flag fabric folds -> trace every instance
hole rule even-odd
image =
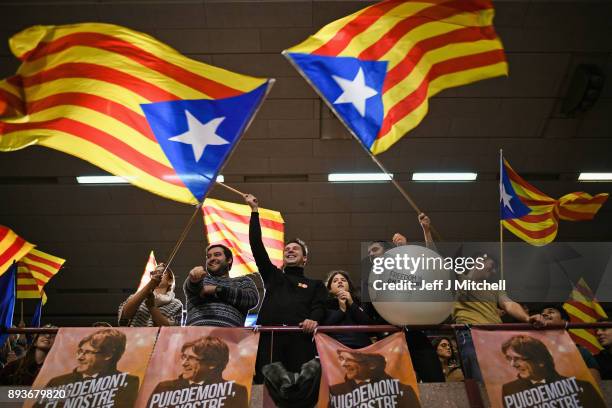
[[[8,269],[0,278],[0,326],[10,328],[13,323],[13,319],[15,300],[15,291],[17,268],[16,263],[13,263]],[[4,345],[5,342],[9,335],[4,333],[0,335],[0,345]]]
[[[382,153],[420,123],[428,111],[428,99],[445,89],[500,75],[507,75],[508,69],[502,45],[495,32],[493,25],[494,9],[490,0],[424,0],[406,1],[388,0],[373,5],[329,24],[303,42],[282,52],[316,90],[353,134],[374,154]]]
[[[508,162],[502,158],[500,169],[500,215],[504,227],[526,242],[536,246],[543,246],[553,241],[557,235],[559,219],[574,221],[592,220],[610,194],[603,193],[592,196],[584,192],[576,192],[568,194],[556,200],[543,193],[520,177],[510,166]]]
[[[10,228],[0,225],[0,275],[4,273],[12,266],[13,262],[20,260],[24,256],[34,247],[34,245],[26,241],[15,233]]]
[[[206,199],[203,206],[204,220],[209,244],[222,244],[230,248],[233,254],[233,265],[229,275],[233,277],[256,272],[257,268],[250,248],[249,237],[249,224],[251,212],[250,206],[213,199]],[[284,237],[284,221],[280,212],[259,208],[259,215],[262,228],[262,238],[271,261],[276,265],[280,267],[283,261]]]
[[[608,317],[604,310],[598,302],[585,280],[582,277],[574,287],[567,302],[562,306],[570,317],[570,322],[574,323],[577,322],[592,323]],[[603,348],[596,337],[594,329],[572,329],[568,331],[575,343],[581,345],[587,349],[593,354],[599,353]]]
[[[150,251],[149,257],[145,266],[137,291],[139,291],[151,280],[150,275],[151,272],[154,271],[157,265],[156,259],[153,250]]]
[[[192,204],[202,200],[221,168],[262,102],[273,80],[245,76],[189,59],[168,46],[145,34],[115,25],[95,23],[85,23],[63,26],[33,26],[10,38],[10,49],[22,62],[16,75],[0,83],[0,151],[10,151],[38,144],[76,156],[153,193],[178,201]]]
[[[42,298],[43,305],[47,302],[47,297],[43,289],[50,279],[58,273],[65,261],[64,259],[51,255],[36,249],[32,249],[29,253],[22,258],[18,264],[17,293],[17,298],[21,299],[32,298]]]

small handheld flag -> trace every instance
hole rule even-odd
[[[13,265],[13,263],[19,260],[34,248],[34,245],[26,241],[11,230],[10,228],[0,225],[0,276]]]
[[[151,280],[150,275],[151,272],[154,271],[157,266],[156,258],[155,257],[154,252],[155,251],[151,250],[150,254],[140,281],[137,291],[139,291]]]
[[[329,24],[303,42],[283,52],[286,57],[314,88],[343,123],[372,154],[381,154],[421,122],[428,110],[428,99],[445,89],[484,79],[507,74],[508,70],[502,45],[495,32],[492,24],[494,13],[492,2],[488,0],[466,0],[458,1],[424,0],[407,1],[387,0],[373,5]]]

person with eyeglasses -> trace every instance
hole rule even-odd
[[[502,385],[502,405],[507,408],[544,406],[559,407],[577,407],[602,408],[606,406],[601,396],[590,382],[579,380],[572,376],[568,377],[562,375],[557,371],[552,354],[541,340],[525,335],[515,335],[502,344],[501,351],[504,355],[506,360],[516,372],[516,379]]]
[[[434,340],[433,343],[445,377],[445,382],[459,382],[464,380],[464,377],[461,368],[458,364],[451,342],[450,338],[446,337],[442,337]]]
[[[117,364],[125,352],[127,339],[124,333],[116,329],[109,328],[97,331],[81,339],[76,350],[76,367],[69,373],[52,378],[43,388],[52,388],[65,389],[70,397],[58,400],[54,408],[61,408],[68,405],[71,399],[70,395],[72,390],[84,389],[95,383],[98,384],[117,383],[116,391],[113,400],[113,407],[133,407],[137,397],[139,386],[139,380],[137,376],[122,372],[117,369]],[[49,401],[40,399],[34,407],[45,407]],[[92,405],[92,396],[83,395]],[[113,377],[108,379],[104,377]]]
[[[223,373],[229,361],[229,347],[220,337],[206,336],[182,344],[180,358],[180,373],[178,378],[160,382],[155,388],[148,399],[147,408],[169,408],[181,406],[200,406],[205,407],[222,406],[226,408],[248,408],[248,395],[246,387],[223,378]],[[197,401],[200,405],[194,405]]]

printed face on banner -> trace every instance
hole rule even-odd
[[[381,407],[420,407],[416,378],[412,365],[403,333],[396,333],[368,347],[360,349],[350,349],[325,334],[317,334],[315,338],[321,362],[322,370],[321,385],[319,395],[319,407],[340,408],[368,406]]]
[[[472,330],[472,335],[479,363],[492,407],[518,408],[539,407],[605,407],[600,390],[585,364],[575,344],[565,330],[520,332],[514,331],[494,331]]]
[[[34,407],[57,408],[86,406],[90,408],[132,407],[137,399],[139,387],[144,377],[148,360],[153,348],[158,330],[157,328],[61,328],[38,376],[33,384],[33,388],[50,388],[62,391],[55,396],[63,396],[58,399],[44,399],[26,402],[24,407]]]
[[[259,334],[241,329],[232,329],[209,327],[162,327],[136,406],[137,407],[160,408],[187,407],[204,407],[249,408],[251,384],[254,372],[259,338]]]

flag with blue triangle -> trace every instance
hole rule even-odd
[[[16,295],[16,287],[17,265],[18,264],[14,263],[6,272],[0,276],[0,325],[4,328],[8,328],[12,327],[14,310]],[[8,333],[0,334],[0,345],[4,344],[9,335]]]

